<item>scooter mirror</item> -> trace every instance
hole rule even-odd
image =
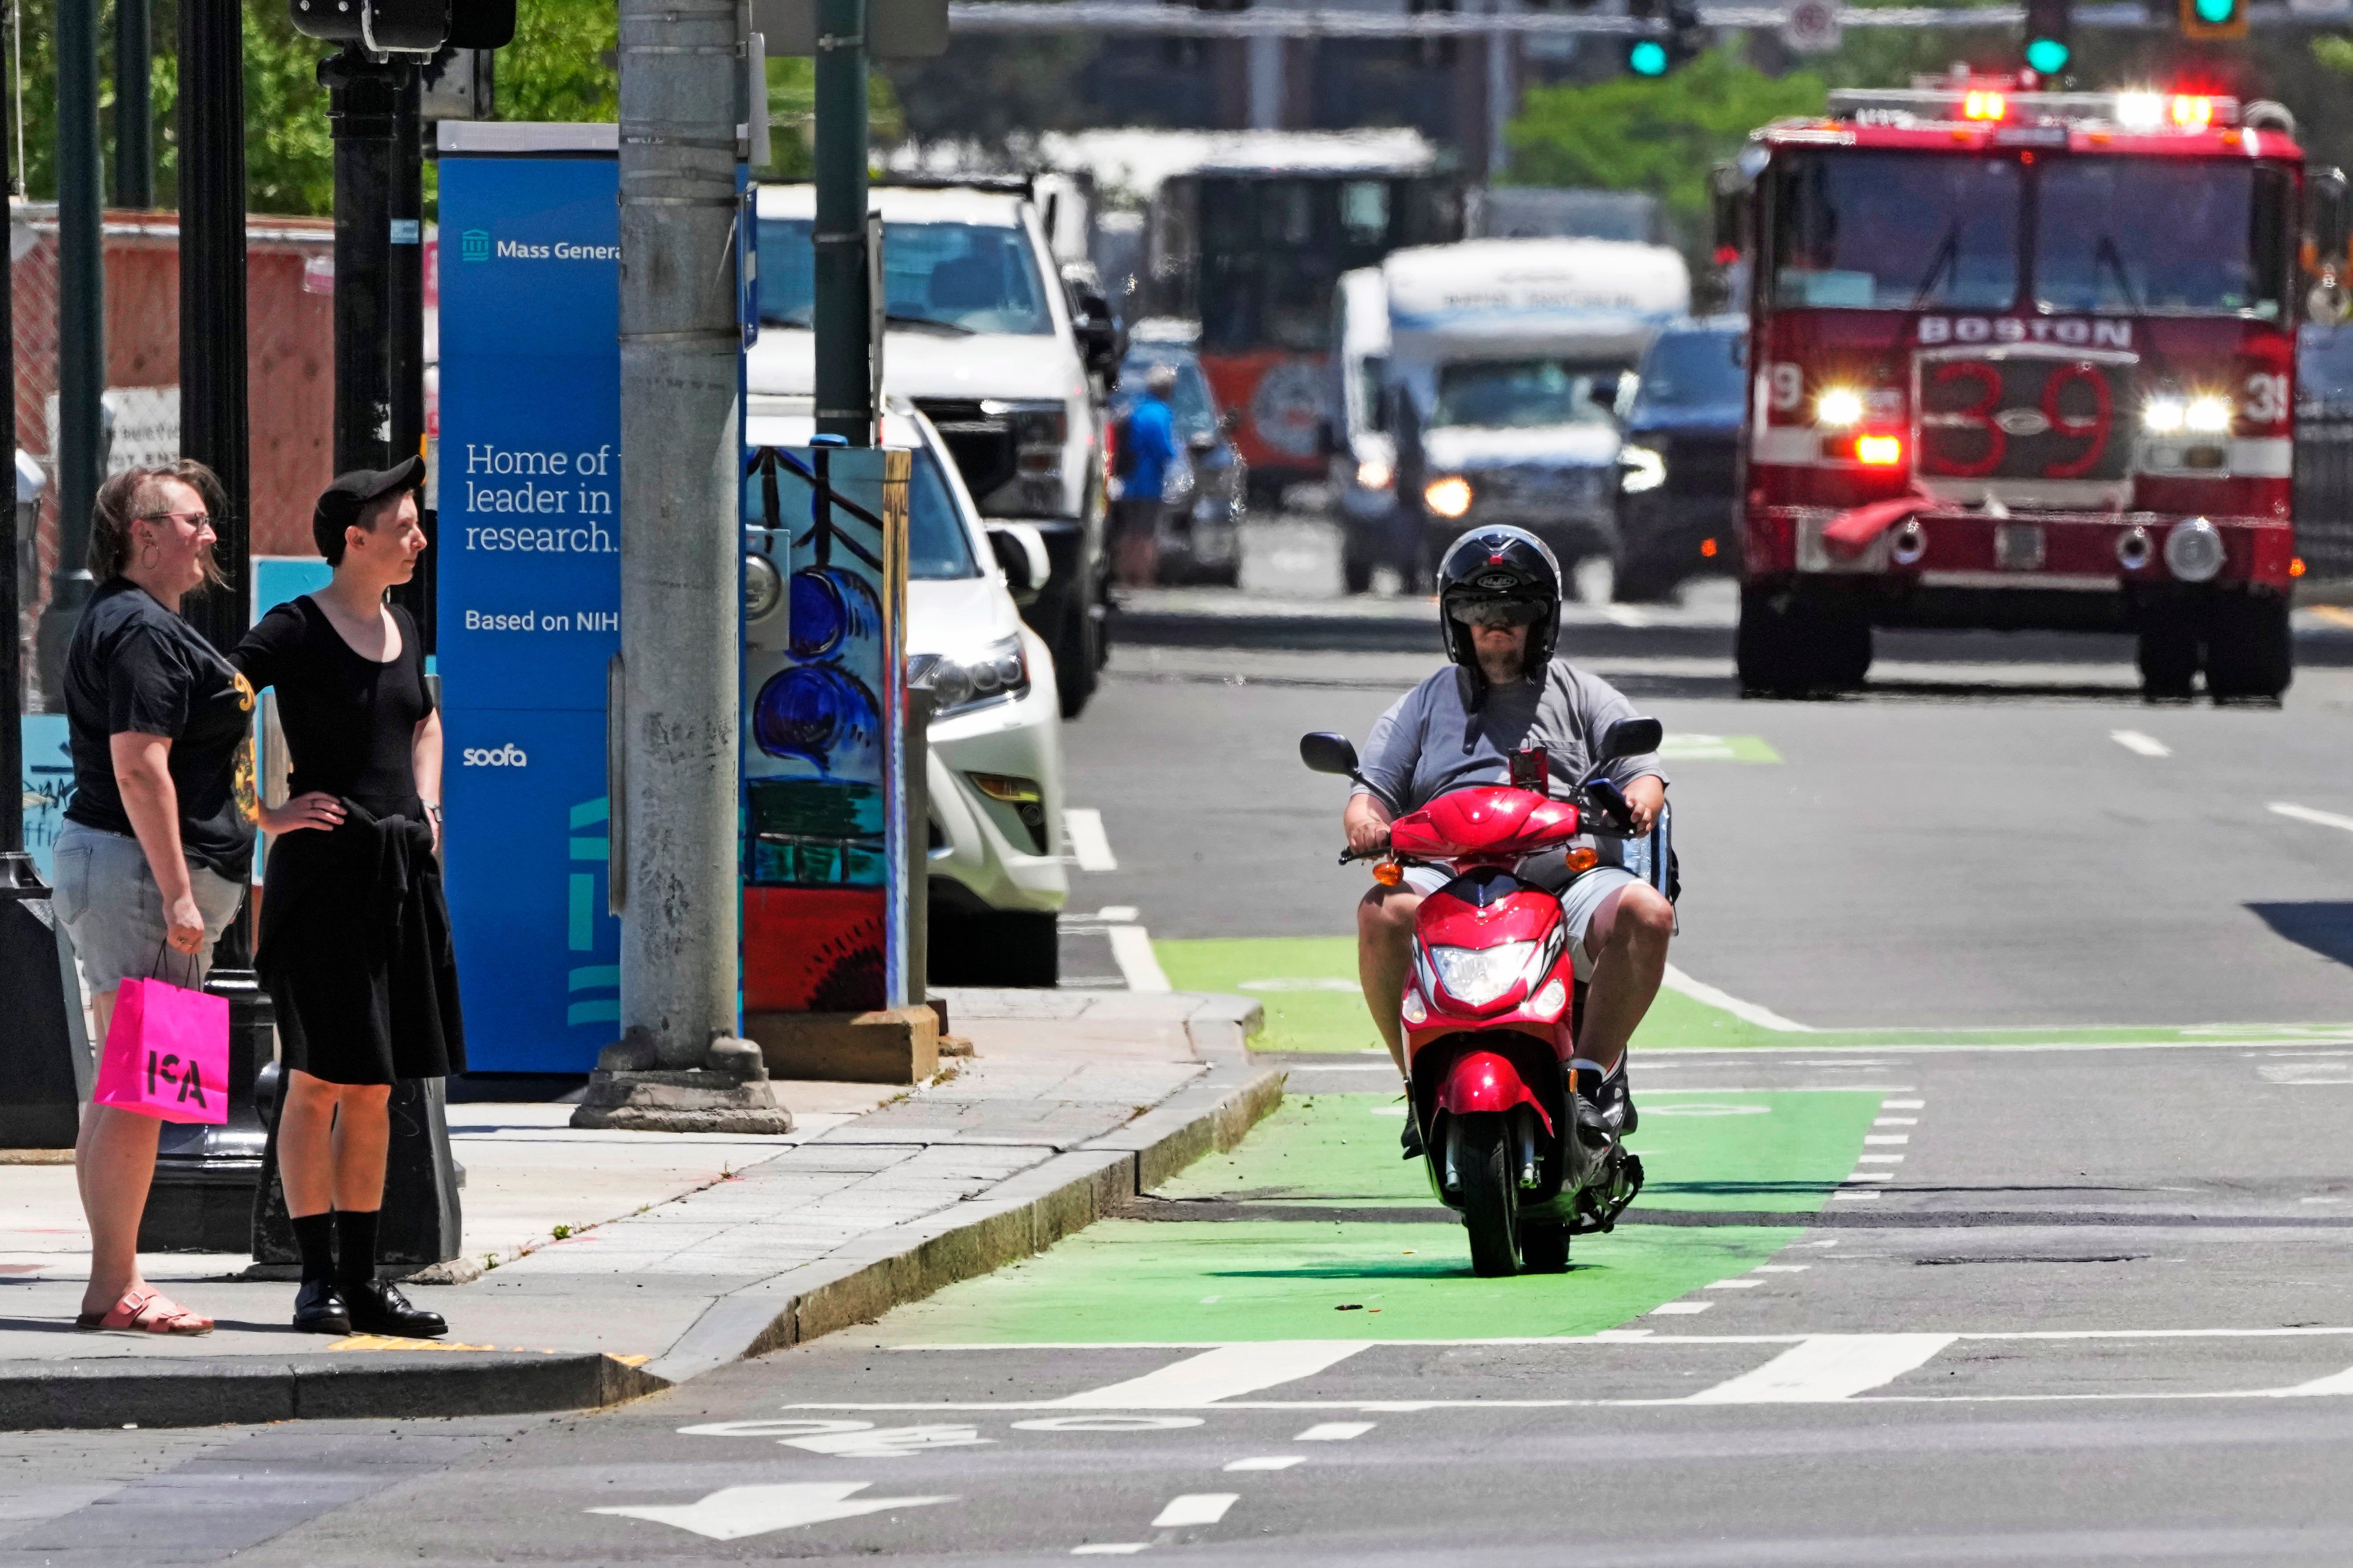
[[[1655,752],[1663,740],[1663,727],[1656,718],[1638,717],[1616,721],[1604,734],[1597,761],[1606,763]]]
[[[1354,776],[1357,770],[1358,757],[1352,742],[1345,735],[1330,732],[1310,732],[1301,737],[1300,752],[1303,763],[1312,771],[1345,776]]]

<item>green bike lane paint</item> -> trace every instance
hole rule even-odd
[[[1196,1205],[1220,1219],[1104,1219],[1044,1253],[890,1314],[880,1336],[896,1343],[1146,1343],[1331,1339],[1379,1340],[1588,1334],[1637,1319],[1659,1306],[1766,1261],[1794,1239],[1854,1165],[1882,1094],[1863,1089],[1796,1092],[1644,1090],[1640,1130],[1628,1142],[1647,1165],[1642,1208],[1788,1213],[1790,1225],[1661,1226],[1622,1223],[1614,1233],[1577,1237],[1567,1274],[1475,1279],[1460,1226],[1420,1216],[1436,1206],[1421,1163],[1399,1159],[1400,1102],[1391,1094],[1322,1093],[1292,1097],[1231,1152],[1207,1156],[1154,1195],[1160,1205]]]

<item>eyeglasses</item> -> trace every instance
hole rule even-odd
[[[198,510],[195,511],[166,511],[144,514],[136,514],[135,521],[188,521],[192,527],[201,528],[209,524],[213,521],[208,512]]]
[[[1546,606],[1526,600],[1458,603],[1449,607],[1449,616],[1460,624],[1492,629],[1530,625],[1546,612]]]

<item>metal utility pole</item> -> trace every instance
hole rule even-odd
[[[99,106],[98,0],[57,0],[57,164],[58,196],[58,427],[56,443],[59,549],[49,599],[38,629],[37,653],[42,691],[53,703],[61,689],[65,653],[93,584],[86,564],[90,514],[96,489],[103,478],[104,447],[100,398],[106,381]]]
[[[622,919],[619,1041],[607,1047],[573,1125],[684,1130],[788,1130],[756,1046],[737,1037],[740,530],[740,340],[734,263],[748,17],[739,0],[620,0],[621,651],[610,714],[620,798],[613,801],[616,905]],[[862,348],[843,387],[819,329],[818,415],[864,405]],[[818,311],[859,275],[857,250],[827,252],[820,245]],[[862,234],[862,198],[842,220],[838,198],[830,208],[820,195],[819,224]],[[819,70],[820,111],[842,85]],[[862,308],[844,317],[862,342]]]
[[[15,398],[0,395],[0,788],[7,792],[0,800],[0,994],[9,1000],[0,1011],[0,1058],[11,1063],[6,1083],[0,1083],[0,1147],[69,1148],[74,1143],[90,1071],[72,957],[56,925],[49,893],[25,848],[20,789],[23,772],[21,715],[24,687]],[[0,364],[14,371],[11,268],[0,266]],[[0,185],[13,152],[10,103],[0,93]]]
[[[334,153],[335,222],[335,392],[333,464],[336,472],[389,468],[393,456],[389,322],[391,257],[390,228],[395,216],[401,102],[405,93],[414,93],[414,67],[371,58],[360,44],[351,44],[318,66],[319,81],[327,88]]]
[[[423,353],[424,255],[422,226],[423,120],[420,112],[424,67],[410,68],[395,103],[394,175],[390,196],[389,228],[390,251],[386,277],[386,365],[389,388],[389,447],[395,462],[423,452],[426,437]],[[424,653],[437,651],[436,596],[438,517],[420,494],[420,521],[429,543],[412,581],[395,591],[394,601],[408,610],[417,622]]]
[[[818,0],[815,73],[817,219],[814,238],[815,405],[817,432],[842,437],[853,447],[872,444],[876,416],[869,356],[867,238],[869,126],[867,50],[868,0]]]
[[[152,41],[150,0],[116,0],[115,205],[139,211],[153,206],[153,151],[151,79]]]
[[[180,314],[181,453],[211,468],[223,489],[213,500],[216,554],[226,584],[187,598],[185,618],[216,647],[227,651],[241,638],[251,619],[250,510],[242,15],[240,0],[181,0],[179,15]],[[258,1070],[269,1059],[274,1022],[267,993],[255,972],[251,900],[218,942],[206,990],[230,1002],[228,1107],[225,1124],[167,1127],[138,1242],[142,1250],[244,1251],[267,1139],[253,1096]]]

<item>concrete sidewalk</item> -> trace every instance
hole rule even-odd
[[[87,1276],[86,1243],[69,1166],[0,1166],[0,1427],[165,1426],[327,1416],[474,1414],[605,1405],[840,1327],[1047,1247],[1211,1149],[1229,1147],[1281,1099],[1281,1073],[1251,1063],[1245,1042],[1261,1024],[1258,1004],[1226,995],[952,990],[953,1024],[978,1052],[913,1091],[860,1085],[779,1083],[798,1128],[775,1138],[572,1131],[568,1105],[462,1104],[450,1107],[451,1135],[465,1168],[466,1258],[487,1268],[468,1284],[409,1288],[412,1299],[450,1319],[452,1334],[438,1342],[299,1335],[287,1327],[293,1285],[241,1279],[246,1258],[164,1253],[142,1258],[151,1283],[220,1321],[215,1334],[192,1339],[79,1332],[71,1324]]]

